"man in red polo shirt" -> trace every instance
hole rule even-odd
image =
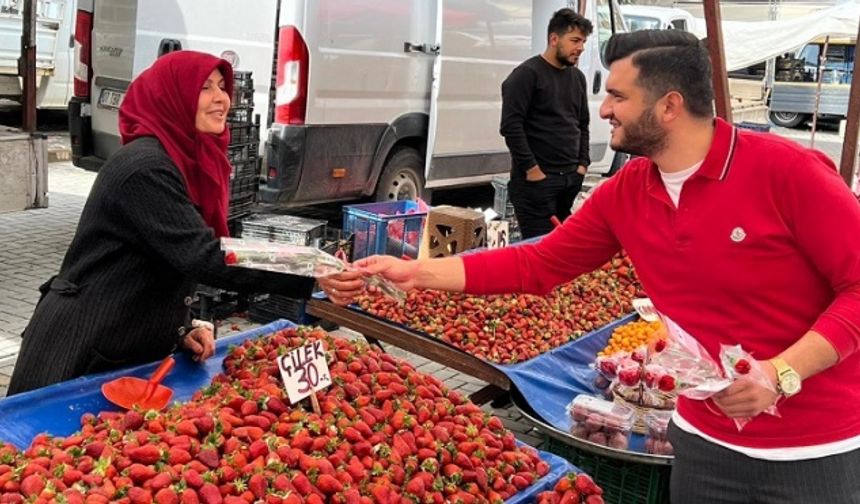
[[[612,123],[612,148],[640,155],[595,191],[580,210],[538,243],[457,257],[409,262],[387,257],[372,257],[358,264],[371,273],[380,273],[406,288],[430,288],[484,294],[508,292],[543,293],[601,265],[623,248],[630,256],[655,306],[696,337],[715,358],[722,344],[739,344],[757,357],[779,393],[746,381],[737,382],[713,399],[714,404],[681,398],[669,432],[675,451],[671,490],[673,504],[741,503],[860,503],[860,311],[860,206],[837,173],[832,162],[822,154],[773,135],[742,131],[712,115],[711,68],[706,50],[694,36],[678,31],[644,32],[616,35],[608,43],[606,58],[611,65],[601,116]],[[739,433],[730,417],[756,417]],[[781,417],[758,414],[777,401]]]

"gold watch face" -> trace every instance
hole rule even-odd
[[[789,372],[780,377],[780,387],[784,395],[789,396],[793,395],[799,392],[801,388],[801,380],[799,375],[795,372]]]

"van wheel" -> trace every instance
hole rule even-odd
[[[789,128],[794,128],[804,123],[808,120],[808,116],[805,114],[790,112],[770,112],[769,115],[770,121],[777,126]]]
[[[421,198],[426,200],[429,193],[424,187],[423,171],[424,167],[424,160],[415,149],[404,147],[395,149],[389,156],[378,183],[374,197],[375,201],[414,200]]]
[[[632,157],[631,155],[626,153],[620,152],[616,152],[613,159],[609,172],[604,176],[610,177],[617,173]]]

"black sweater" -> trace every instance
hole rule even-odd
[[[541,56],[537,55],[525,61],[513,70],[502,84],[502,109],[500,130],[511,153],[513,165],[512,176],[523,176],[524,172],[536,164],[543,168],[569,170],[574,169],[579,165],[589,166],[589,111],[585,75],[576,67],[561,69],[554,67]]]
[[[25,332],[19,357],[9,389],[11,394],[98,371],[159,359],[175,349],[181,340],[180,328],[187,323],[188,310],[185,301],[199,283],[231,289],[280,293],[297,297],[309,297],[313,287],[313,279],[226,267],[220,244],[189,199],[181,173],[155,138],[141,138],[123,147],[101,168],[83,210],[79,224],[57,277],[42,288],[44,294]]]

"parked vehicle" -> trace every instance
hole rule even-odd
[[[181,49],[197,50],[221,56],[233,61],[235,69],[253,72],[255,110],[265,116],[269,108],[269,92],[272,74],[272,55],[276,25],[278,0],[259,0],[238,3],[232,0],[181,1],[177,0],[78,0],[75,40],[76,66],[73,97],[69,105],[69,122],[73,164],[96,171],[108,156],[119,148],[118,109],[127,88],[134,77],[147,68],[162,54]]]
[[[75,7],[75,0],[38,0],[37,5],[36,32],[37,84],[36,105],[38,109],[66,108],[72,95],[73,67],[73,53],[71,41],[71,26],[74,21]],[[20,101],[22,97],[22,85],[18,70],[18,63],[21,52],[21,40],[23,25],[21,11],[24,1],[16,0],[0,0],[0,97]]]
[[[825,39],[817,39],[794,52],[777,59],[775,77],[769,103],[769,118],[776,125],[786,127],[797,127],[809,121],[816,110],[816,96],[818,92],[819,68],[819,59],[824,51]],[[855,41],[847,38],[829,39],[821,76],[820,100],[818,107],[818,116],[823,119],[840,120],[847,118],[850,84],[854,72],[855,52]]]
[[[674,29],[686,31],[692,31],[696,21],[692,14],[680,8],[643,5],[622,5],[621,10],[629,31],[635,31],[649,29]]]
[[[276,68],[272,120],[265,139],[264,182],[259,191],[262,203],[281,207],[369,197],[379,200],[425,197],[434,189],[489,183],[493,177],[510,171],[510,155],[498,131],[501,107],[500,84],[520,62],[544,50],[546,43],[546,24],[555,10],[572,5],[594,22],[596,30],[579,61],[590,90],[592,173],[609,174],[627,159],[609,149],[609,124],[599,119],[598,110],[604,96],[603,81],[608,72],[600,51],[614,30],[623,30],[624,22],[614,0],[582,0],[577,6],[566,0],[514,0],[501,4],[480,0],[281,0],[240,17],[225,7],[207,5],[205,15],[195,10],[199,22],[170,30],[169,38],[186,49],[205,37],[197,31],[212,25],[220,42],[233,31],[264,30],[263,11],[279,11],[277,35],[267,47],[261,40],[252,51],[261,63],[244,67],[253,70],[256,84],[266,86],[265,72],[257,73],[264,60]],[[172,16],[163,14],[167,3],[190,19],[189,2],[161,0],[148,3],[133,1],[79,0],[90,4],[79,10],[79,19],[90,17],[91,32],[81,29],[75,37],[92,50],[92,77],[81,85],[72,104],[84,113],[70,113],[70,120],[82,125],[91,115],[92,133],[83,126],[78,147],[73,140],[73,159],[82,164],[85,138],[91,138],[90,155],[102,160],[116,148],[116,96],[105,90],[122,91],[130,79],[157,56],[167,34],[154,35],[151,21],[156,12],[160,23]],[[197,47],[217,54],[228,45],[206,48]],[[227,35],[221,17],[231,19]],[[267,105],[264,100],[256,100],[259,113]],[[88,56],[89,48],[81,51],[81,62]],[[144,43],[141,32],[150,34]],[[247,17],[258,19],[253,26]]]

